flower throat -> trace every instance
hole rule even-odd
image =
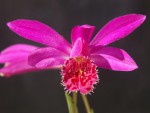
[[[62,76],[62,83],[65,88],[66,91],[70,93],[71,92],[75,92],[80,91],[80,93],[85,94],[87,94],[93,91],[94,86],[98,81],[99,80],[98,77],[96,66],[93,62],[92,60],[87,57],[76,57],[74,58],[70,58],[67,60],[62,68],[61,72]]]

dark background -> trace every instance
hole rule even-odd
[[[89,24],[96,26],[96,29],[95,33],[105,24],[110,20],[118,16],[130,13],[139,13],[147,15],[146,21],[135,31],[127,37],[119,41],[112,44],[113,46],[121,48],[125,50],[131,55],[138,65],[140,69],[130,72],[118,72],[101,69],[99,69],[100,82],[96,87],[93,94],[88,96],[91,105],[94,109],[96,113],[150,113],[150,75],[149,68],[150,34],[150,1],[148,0],[0,0],[0,50],[2,50],[8,46],[12,44],[20,43],[24,43],[38,45],[38,44],[19,37],[19,36],[9,30],[6,25],[6,22],[16,19],[22,18],[29,19],[33,19],[41,21],[47,24],[53,28],[65,37],[70,42],[70,34],[72,27],[76,25]],[[60,84],[61,78],[59,70],[48,70],[48,71],[29,73],[16,76],[9,78],[0,78],[0,113],[68,113],[66,103],[64,96],[64,89]],[[85,111],[80,96],[78,105],[80,113],[84,113]]]

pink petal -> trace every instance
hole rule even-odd
[[[72,49],[70,57],[73,57],[80,56],[82,52],[82,48],[83,44],[82,43],[82,39],[80,38],[78,38],[74,44]]]
[[[105,25],[97,34],[94,38],[91,43],[91,45],[107,45],[113,42],[122,38],[123,38],[128,35],[132,32],[143,23],[146,17],[145,15],[137,14],[130,14],[122,16],[121,16],[112,20]]]
[[[55,68],[55,67],[57,68],[58,66],[63,64],[66,58],[67,59],[68,57],[70,56],[68,56],[62,52],[54,48],[48,47],[44,48],[41,48],[37,49],[30,54],[28,58],[29,63],[30,65],[35,67],[38,68],[46,69],[49,68]]]
[[[16,44],[11,46],[10,46],[3,50],[0,54],[0,63],[11,62],[15,62],[15,60],[13,59],[15,59],[19,60],[20,59],[18,58],[23,59],[21,58],[27,55],[32,51],[38,48],[35,46],[24,44]]]
[[[38,47],[35,46],[26,44],[14,44],[16,45],[12,45],[8,47],[1,52],[1,54],[13,53],[18,52],[30,52]]]
[[[80,26],[76,26],[72,29],[71,38],[73,46],[74,44],[78,38],[83,38],[81,39],[88,43],[90,40],[95,28],[94,26],[86,25],[82,25]]]
[[[104,68],[112,70],[121,71],[131,71],[137,69],[138,67],[136,63],[134,61],[128,54],[128,53],[121,49],[112,47],[105,47],[101,48],[100,46],[100,49],[93,53],[92,54],[91,56],[92,58],[95,62],[95,64],[101,68]]]
[[[63,58],[57,57],[53,57],[55,58],[50,58],[44,59],[38,62],[35,66],[36,68],[43,69],[48,69],[52,68],[57,69],[61,68],[65,61]]]
[[[15,59],[18,60],[23,59],[21,58],[25,56],[29,53],[21,52],[17,52],[19,53],[15,53],[1,54],[0,57],[0,63],[11,62],[16,62],[14,61]]]
[[[19,35],[27,39],[32,40],[39,43],[47,45],[51,47],[56,48],[67,53],[69,53],[71,48],[69,47],[71,47],[69,43],[60,35],[54,30],[48,26],[42,23],[35,20],[29,20],[21,19],[17,19],[19,20],[15,20],[11,22],[8,22],[7,24],[10,29]]]
[[[3,68],[0,69],[0,75],[5,77],[9,77],[15,75],[21,74],[29,72],[38,71],[39,69],[33,67],[29,65],[28,66],[27,56],[24,56],[24,59],[22,56],[19,60],[15,59],[13,59],[17,61],[16,62],[6,63]]]
[[[4,76],[5,77],[7,77],[15,75],[24,73],[33,71],[37,71],[40,69],[37,69],[29,65],[28,64],[28,56],[30,52],[37,48],[36,46],[27,45],[23,44],[17,44],[12,46],[11,46],[2,51],[0,55],[0,63],[4,64],[4,68],[3,66],[0,70],[0,74]]]

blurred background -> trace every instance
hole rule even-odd
[[[99,29],[109,21],[114,18],[118,16],[130,13],[138,13],[146,15],[147,17],[146,21],[137,29],[131,34],[127,37],[123,39],[112,44],[111,45],[125,50],[129,53],[139,66],[139,69],[131,72],[119,72],[111,71],[103,69],[99,69],[99,76],[101,80],[94,91],[93,95],[88,95],[91,107],[95,110],[95,113],[150,113],[150,73],[149,69],[150,57],[150,31],[149,33],[150,27],[150,0],[82,0],[0,0],[0,50],[2,50],[8,46],[18,43],[25,43],[27,44],[40,45],[34,42],[29,41],[20,37],[8,29],[6,22],[21,18],[28,19],[33,19],[41,21],[50,26],[54,29],[61,34],[70,42],[70,37],[71,29],[76,25],[88,24],[96,26],[95,34]],[[64,95],[64,87],[60,85],[61,78],[60,74],[60,70],[47,70],[49,71],[36,72],[19,75],[8,78],[0,78],[0,113],[67,113],[68,111]],[[78,105],[80,113],[86,113],[79,94],[79,101]]]

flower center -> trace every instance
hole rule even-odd
[[[74,58],[69,58],[65,63],[61,70],[62,79],[62,83],[65,88],[66,91],[70,93],[71,92],[75,92],[80,91],[80,93],[85,94],[87,94],[91,92],[92,90],[93,92],[94,84],[96,84],[98,81],[98,76],[96,68],[96,66],[92,61],[92,60],[87,57],[76,57]]]

